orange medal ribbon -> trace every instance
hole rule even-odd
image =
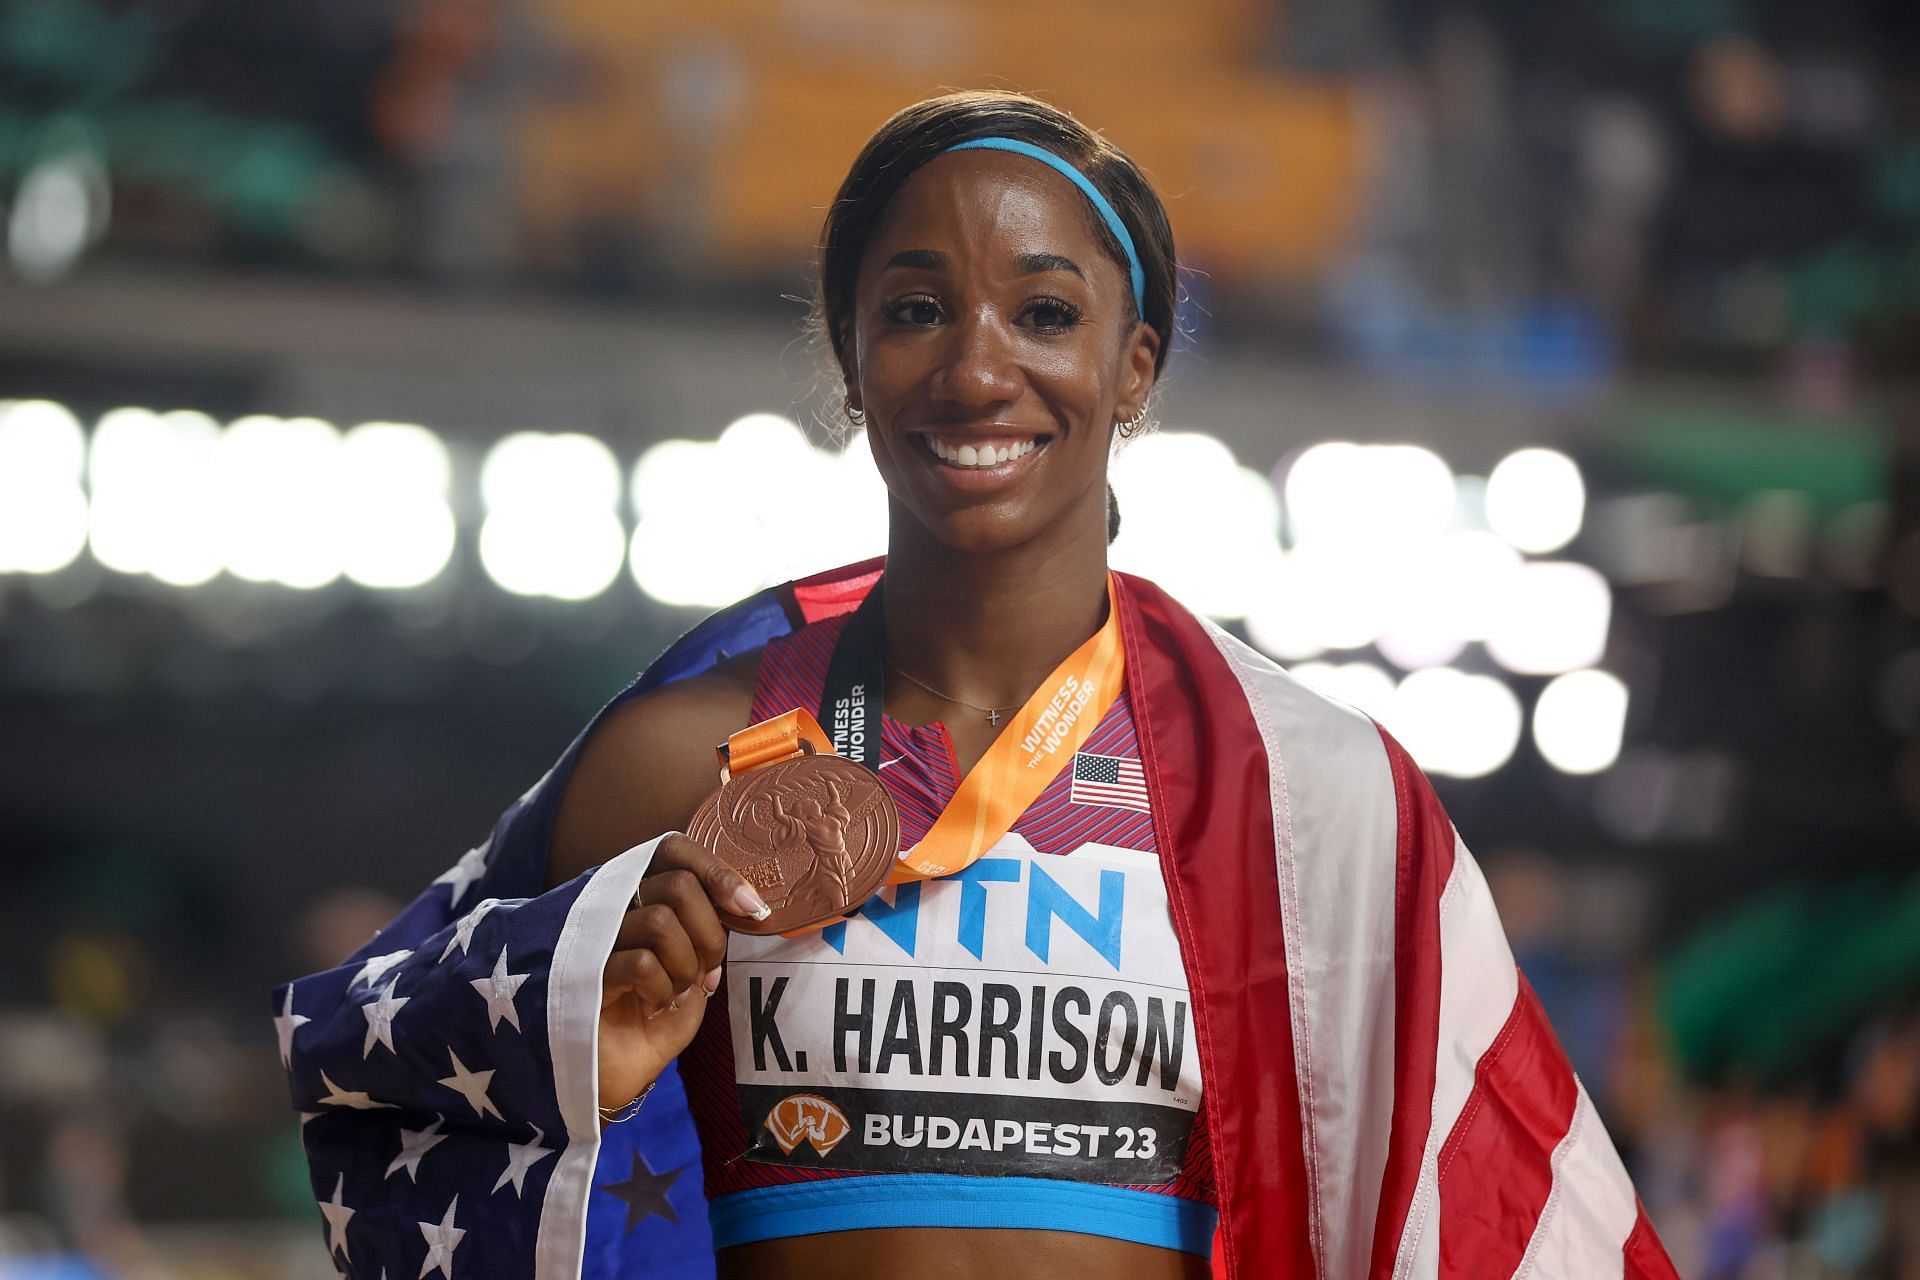
[[[920,842],[902,853],[887,881],[893,884],[954,874],[970,865],[1004,836],[1080,749],[1112,705],[1123,683],[1124,654],[1112,577],[1108,578],[1108,617],[1100,629],[1069,656],[1042,683],[963,780],[953,798]]]
[[[731,779],[732,775],[746,772],[754,768],[807,754],[835,755],[834,746],[813,715],[805,710],[796,709],[757,723],[730,735],[726,743],[716,748],[723,784]]]

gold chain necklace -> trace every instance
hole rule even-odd
[[[984,707],[953,697],[934,688],[897,665],[892,659],[888,658],[885,663],[895,672],[926,691],[947,702],[986,714],[990,726],[997,727],[1001,711],[1014,709],[1018,704],[1013,704],[1003,707]]]

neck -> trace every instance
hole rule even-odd
[[[1061,662],[1099,629],[1107,615],[1105,528],[1095,537],[1074,537],[992,552],[958,551],[937,542],[908,517],[894,513],[887,570],[883,580],[888,656],[899,668],[950,697],[983,707],[1018,707]]]

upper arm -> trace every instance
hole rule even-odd
[[[590,733],[568,779],[552,829],[546,865],[546,888],[556,886],[640,843],[672,830],[682,830],[698,805],[719,783],[714,747],[749,721],[759,654],[744,654],[714,671],[640,695],[610,712]]]

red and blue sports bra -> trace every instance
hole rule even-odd
[[[891,1227],[988,1227],[1078,1231],[1208,1256],[1217,1219],[1191,1002],[1160,871],[1129,695],[1123,690],[1081,750],[997,844],[957,875],[883,889],[851,919],[800,938],[731,936],[725,980],[680,1066],[702,1145],[715,1248],[828,1231]],[[908,726],[884,717],[878,774],[899,808],[904,846],[920,840],[961,783],[952,743],[943,725]],[[843,616],[769,642],[762,655],[751,721],[819,705]]]

